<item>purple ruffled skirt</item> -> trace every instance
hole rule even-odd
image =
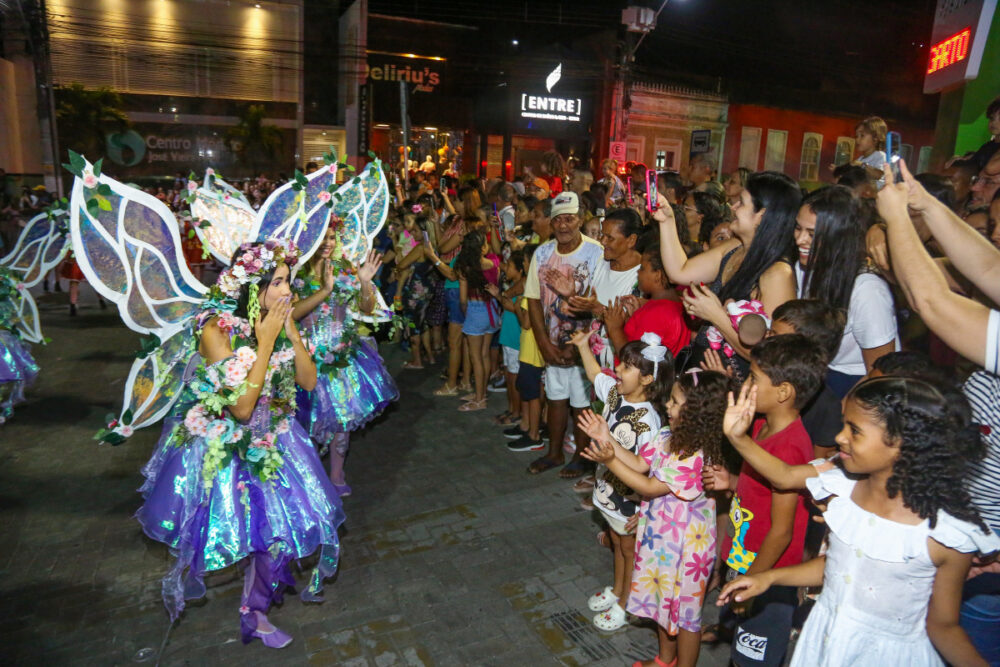
[[[311,392],[299,391],[298,402],[299,408],[297,418],[315,442],[321,445],[328,445],[337,433],[356,431],[379,415],[389,404],[398,399],[399,393],[394,380],[386,368],[372,339],[366,338],[360,341],[356,354],[349,366],[337,369],[330,373],[319,373],[316,388]]]
[[[322,581],[336,571],[339,555],[338,529],[345,519],[338,493],[333,487],[307,434],[294,419],[290,430],[278,436],[277,442],[285,461],[274,479],[266,483],[252,475],[238,456],[217,475],[208,491],[203,486],[202,461],[207,445],[202,437],[177,447],[172,430],[182,418],[174,416],[165,420],[163,434],[142,474],[147,478],[140,490],[146,500],[136,515],[148,537],[167,544],[177,561],[163,581],[163,599],[172,619],[184,609],[185,600],[204,596],[203,574],[235,564],[252,554],[265,555],[272,570],[266,577],[276,592],[291,582],[288,562],[321,551],[321,557],[302,596],[307,601],[321,601]]]
[[[0,424],[12,415],[14,405],[24,401],[24,389],[33,382],[39,371],[39,367],[31,355],[29,345],[21,340],[10,331],[0,330]]]

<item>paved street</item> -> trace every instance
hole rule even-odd
[[[535,477],[523,471],[535,453],[510,454],[488,417],[503,409],[503,394],[491,394],[489,411],[468,415],[455,412],[456,400],[430,396],[438,383],[438,371],[399,371],[401,403],[354,441],[347,468],[354,495],[344,500],[347,517],[340,574],[328,586],[326,604],[306,606],[290,595],[269,617],[296,640],[281,652],[239,643],[238,610],[242,577],[234,568],[212,576],[207,600],[192,603],[171,633],[160,660],[162,665],[270,664],[369,665],[623,665],[655,654],[654,628],[636,625],[607,637],[590,626],[586,598],[610,582],[611,557],[595,543],[596,519],[578,507],[578,496],[553,472]],[[157,427],[142,431],[121,447],[99,446],[90,438],[108,412],[118,412],[122,387],[139,338],[122,326],[114,310],[99,311],[92,292],[84,291],[79,318],[69,319],[60,294],[42,298],[43,330],[53,343],[34,347],[42,374],[11,422],[0,428],[0,570],[0,658],[4,664],[103,665],[154,662],[169,622],[160,598],[160,579],[171,563],[166,548],[144,537],[131,516],[139,505],[140,470],[160,432]],[[703,652],[700,665],[725,665],[728,646]],[[403,361],[399,349],[387,347],[389,363],[397,370]]]

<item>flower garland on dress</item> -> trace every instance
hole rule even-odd
[[[16,336],[21,337],[15,325],[19,318],[15,305],[18,299],[23,298],[22,293],[25,287],[12,272],[4,268],[0,268],[0,330],[10,331]]]
[[[210,489],[218,473],[230,464],[234,456],[240,457],[252,473],[264,482],[272,480],[285,462],[277,444],[277,437],[289,431],[297,408],[294,359],[295,353],[291,341],[281,332],[270,357],[259,400],[269,406],[269,424],[263,435],[255,436],[249,427],[238,422],[228,410],[249,390],[248,374],[257,358],[253,340],[242,335],[250,326],[248,320],[230,315],[227,319],[220,316],[218,324],[232,339],[234,355],[213,365],[200,364],[189,385],[198,402],[186,412],[183,422],[177,425],[175,444],[183,447],[199,437],[206,439],[207,445],[202,464],[202,480],[206,489]]]

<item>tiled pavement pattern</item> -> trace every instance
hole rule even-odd
[[[610,581],[611,555],[595,544],[596,521],[578,507],[578,496],[553,471],[536,477],[523,472],[534,453],[510,454],[488,417],[503,409],[503,394],[491,394],[489,412],[459,414],[456,400],[430,396],[438,382],[435,370],[396,372],[402,388],[401,403],[354,440],[347,473],[355,494],[344,501],[347,518],[340,573],[328,586],[326,604],[305,606],[291,595],[270,619],[296,638],[281,652],[239,643],[238,610],[242,577],[234,568],[211,576],[206,600],[192,603],[170,634],[159,663],[165,665],[267,664],[366,665],[622,665],[655,654],[654,628],[638,625],[608,637],[590,626],[586,598]],[[69,319],[55,296],[42,300],[44,330],[53,343],[34,349],[43,370],[26,403],[0,432],[0,660],[4,664],[89,665],[154,664],[169,623],[160,599],[160,579],[171,563],[164,546],[144,538],[131,516],[139,504],[140,469],[158,436],[158,428],[141,431],[123,447],[98,447],[91,437],[106,413],[115,411],[138,338],[120,325],[113,311],[99,312],[85,293],[79,318]],[[703,651],[700,665],[725,665],[728,646]],[[403,361],[399,349],[386,347],[389,363],[397,370]]]

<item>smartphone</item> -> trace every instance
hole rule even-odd
[[[627,179],[627,186],[628,190],[627,194],[628,200],[628,205],[631,206],[633,205],[633,201],[632,180],[630,175]]]
[[[430,245],[430,241],[428,233],[425,229],[422,233],[425,244]]]
[[[899,132],[895,131],[889,131],[886,136],[886,159],[890,166],[895,182],[901,182],[901,177],[899,163],[901,156],[901,136]]]
[[[657,211],[658,207],[657,181],[658,173],[655,169],[647,169],[646,174],[646,188],[647,196],[646,207],[650,214]]]

